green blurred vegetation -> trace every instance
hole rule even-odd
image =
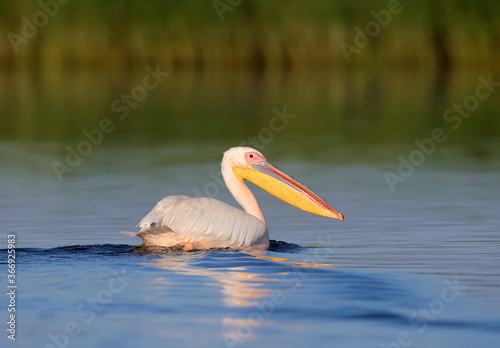
[[[342,144],[358,144],[367,152],[372,144],[396,143],[411,147],[415,138],[428,137],[434,127],[450,127],[443,123],[443,112],[475,91],[478,75],[493,75],[495,81],[500,81],[500,2],[493,0],[465,1],[401,0],[402,11],[359,53],[353,54],[351,64],[347,62],[340,48],[342,41],[354,46],[355,27],[363,27],[374,18],[370,12],[385,10],[390,1],[348,0],[328,1],[245,1],[224,13],[222,22],[211,1],[135,1],[73,0],[59,7],[57,14],[16,52],[9,41],[8,33],[22,34],[23,16],[31,20],[41,9],[39,1],[0,1],[0,140],[28,142],[56,142],[64,154],[66,145],[73,145],[83,138],[82,130],[96,128],[103,117],[112,118],[117,130],[105,137],[104,145],[114,140],[142,144],[152,142],[216,142],[228,147],[242,142],[269,126],[273,108],[280,110],[286,105],[290,113],[299,115],[283,132],[275,135],[273,147],[287,146],[317,149]],[[496,91],[455,131],[451,132],[449,144],[469,144],[477,154],[490,152],[489,148],[500,136],[500,91]],[[142,83],[148,65],[171,73],[159,87],[149,92],[146,99],[123,121],[109,108],[113,101]]]
[[[360,151],[370,152],[373,145],[393,144],[414,147],[414,139],[429,138],[434,127],[442,127],[450,134],[446,145],[471,146],[476,154],[488,154],[490,146],[497,146],[500,138],[500,108],[499,87],[488,99],[481,101],[479,107],[454,131],[443,119],[443,113],[457,103],[462,104],[467,96],[474,95],[479,76],[474,73],[454,73],[437,80],[433,75],[419,73],[375,71],[370,73],[362,70],[331,74],[316,73],[272,74],[204,72],[177,72],[170,75],[135,108],[130,110],[130,116],[123,120],[111,108],[111,104],[123,94],[127,94],[144,79],[145,71],[113,78],[99,72],[45,73],[34,80],[31,73],[7,75],[0,87],[0,140],[28,142],[57,142],[63,154],[67,145],[74,146],[85,137],[81,131],[98,128],[102,118],[110,118],[117,129],[110,134],[106,134],[103,144],[122,143],[129,145],[192,143],[208,144],[215,143],[225,147],[237,145],[251,137],[259,139],[261,130],[269,127],[275,108],[281,112],[285,105],[289,113],[297,115],[283,130],[272,135],[272,148],[283,147],[309,149],[311,153],[327,148],[360,146]]]
[[[137,1],[74,0],[59,6],[57,13],[28,43],[19,45],[19,53],[15,53],[6,34],[11,33],[21,34],[24,16],[33,22],[33,17],[41,8],[38,1],[2,0],[0,4],[0,67],[4,69],[28,69],[97,68],[121,71],[139,69],[152,62],[160,63],[166,70],[191,69],[233,69],[284,70],[330,68],[343,69],[348,65],[339,46],[343,42],[353,45],[355,26],[362,28],[373,18],[369,11],[387,10],[388,0],[331,1],[267,0],[242,1],[234,7],[226,0],[219,1],[232,7],[225,12],[222,21],[214,7],[214,1],[167,1],[163,0]],[[498,69],[500,52],[500,2],[493,0],[444,0],[401,0],[402,12],[392,16],[391,21],[360,53],[352,55],[352,64],[373,67],[385,66],[427,70],[475,68]]]

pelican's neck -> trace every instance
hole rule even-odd
[[[267,225],[263,212],[255,197],[245,183],[237,178],[232,169],[232,163],[229,163],[229,161],[223,161],[221,167],[223,177],[226,185],[233,196],[236,200],[243,208],[247,213],[257,218],[263,222]]]

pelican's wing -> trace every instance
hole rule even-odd
[[[153,233],[162,233],[173,234],[178,238],[185,239],[191,242],[210,240],[225,242],[234,247],[249,247],[262,239],[267,231],[266,225],[259,219],[245,212],[223,202],[210,198],[201,197],[193,198],[185,196],[168,196],[159,202],[139,223],[141,230],[137,235]]]
[[[156,205],[139,223],[138,225],[142,230],[156,227],[165,226],[162,222],[165,216],[177,205],[181,202],[192,198],[182,195],[173,195],[164,198],[159,202]]]

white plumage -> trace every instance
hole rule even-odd
[[[186,196],[177,195],[165,197],[138,223],[142,230],[136,235],[143,239],[145,245],[168,246],[179,244],[189,245],[195,248],[199,245],[209,243],[215,245],[212,247],[229,246],[237,248],[247,248],[263,240],[267,233],[267,226],[257,218],[223,202],[210,198],[193,198]]]

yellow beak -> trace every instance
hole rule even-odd
[[[246,179],[291,205],[311,213],[323,216],[344,220],[344,216],[313,192],[302,184],[266,161],[263,161],[258,164],[249,164],[244,170],[234,166],[233,171],[238,178],[242,181]]]

